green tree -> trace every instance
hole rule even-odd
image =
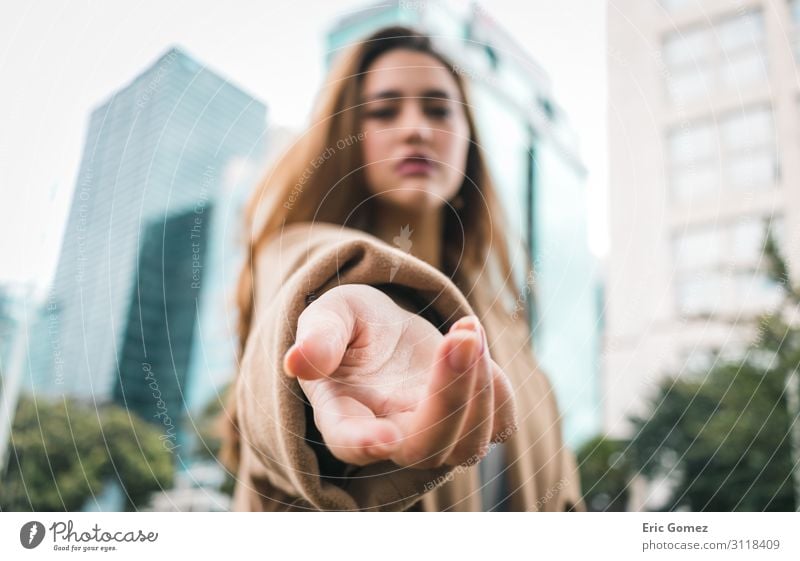
[[[134,509],[144,505],[152,492],[171,487],[173,479],[173,456],[164,446],[157,427],[138,418],[118,406],[108,405],[96,408],[68,400],[54,402],[24,397],[20,402],[15,416],[6,470],[0,486],[0,509],[7,511],[79,511],[88,499],[99,494],[108,480],[118,481],[124,491],[127,509]]]
[[[631,466],[626,451],[629,442],[622,440],[616,440],[601,435],[591,439],[579,448],[576,455],[578,461],[584,500],[589,511],[624,511],[628,500],[628,486],[631,476]]]
[[[703,376],[665,379],[650,406],[651,415],[633,419],[635,435],[631,443],[631,457],[634,468],[647,477],[669,474],[674,483],[666,509],[688,508],[692,510],[730,511],[795,510],[795,499],[793,489],[791,439],[792,424],[798,422],[787,410],[786,380],[789,374],[800,368],[800,330],[793,316],[799,306],[798,290],[791,284],[786,267],[772,236],[768,233],[764,251],[767,274],[784,288],[785,301],[775,313],[761,317],[757,325],[758,336],[739,361],[719,361]]]

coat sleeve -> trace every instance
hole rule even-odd
[[[356,283],[374,286],[405,302],[405,307],[413,307],[444,333],[454,321],[473,312],[463,295],[449,279],[425,263],[364,233],[333,225],[292,225],[269,244],[258,257],[254,281],[255,303],[253,325],[245,346],[236,387],[237,412],[241,435],[242,463],[248,473],[240,475],[239,485],[265,480],[276,495],[292,498],[291,505],[316,510],[407,510],[425,494],[446,480],[447,473],[456,468],[449,466],[431,469],[404,468],[388,461],[362,467],[347,465],[334,458],[323,444],[313,421],[313,413],[297,381],[283,373],[282,358],[293,342],[300,313],[317,297],[336,286]]]

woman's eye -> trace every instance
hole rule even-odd
[[[437,106],[433,107],[428,107],[425,112],[430,116],[436,118],[447,118],[450,114],[450,109],[445,106]]]
[[[368,110],[365,115],[367,118],[382,119],[388,119],[394,117],[396,114],[396,110],[392,108],[382,108],[380,109]]]

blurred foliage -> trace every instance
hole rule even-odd
[[[198,440],[193,453],[196,458],[211,460],[219,464],[225,472],[224,482],[218,490],[228,495],[233,495],[236,479],[236,474],[229,472],[218,458],[222,445],[222,440],[224,432],[224,426],[228,421],[227,416],[224,411],[228,394],[231,389],[230,383],[221,389],[217,395],[210,399],[203,409],[197,423],[197,430]]]
[[[719,511],[790,511],[795,509],[790,441],[792,419],[788,413],[785,386],[788,375],[800,367],[800,330],[797,319],[798,291],[790,282],[787,267],[772,236],[768,232],[764,254],[768,276],[783,288],[784,302],[774,313],[759,318],[756,339],[741,359],[734,361],[717,361],[704,377],[668,378],[661,383],[649,409],[651,416],[632,419],[635,427],[630,456],[634,469],[647,477],[668,475],[674,484],[666,508]]]
[[[100,494],[108,481],[118,482],[124,490],[126,509],[131,510],[144,506],[151,493],[172,486],[174,472],[173,455],[164,446],[157,426],[145,422],[117,406],[105,405],[97,408],[68,400],[54,402],[22,396],[14,420],[6,470],[2,476],[0,488],[0,508],[4,511],[80,511],[89,499]]]
[[[627,441],[611,439],[603,436],[597,436],[587,442],[579,448],[576,455],[580,467],[581,485],[588,510],[593,511],[624,511],[628,500],[628,485],[631,475],[631,467],[629,459],[626,455]]]
[[[636,470],[649,477],[670,474],[676,481],[666,508],[670,510],[685,508],[692,510],[729,511],[794,510],[789,435],[789,419],[783,394],[785,372],[774,370],[766,372],[750,359],[738,364],[724,364],[713,369],[705,381],[665,380],[652,404],[653,414],[648,418],[635,420],[635,435],[631,447],[631,458]]]

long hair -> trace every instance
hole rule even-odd
[[[407,27],[393,26],[381,30],[343,52],[335,63],[318,98],[309,128],[273,165],[255,190],[246,210],[247,251],[237,290],[239,354],[241,360],[252,326],[254,311],[254,264],[259,251],[287,225],[300,222],[323,222],[358,228],[370,232],[373,200],[366,188],[361,147],[357,141],[361,128],[361,85],[370,65],[383,54],[396,48],[425,53],[435,58],[451,71],[461,93],[470,136],[464,179],[455,199],[459,203],[449,206],[444,219],[442,241],[442,269],[465,294],[493,293],[497,299],[505,292],[512,297],[515,290],[501,207],[481,149],[464,82],[454,66],[434,48],[430,38]],[[227,419],[221,459],[232,471],[238,464],[240,438],[235,409],[235,384],[232,385],[225,414]],[[524,314],[519,314],[519,321],[528,322]]]

